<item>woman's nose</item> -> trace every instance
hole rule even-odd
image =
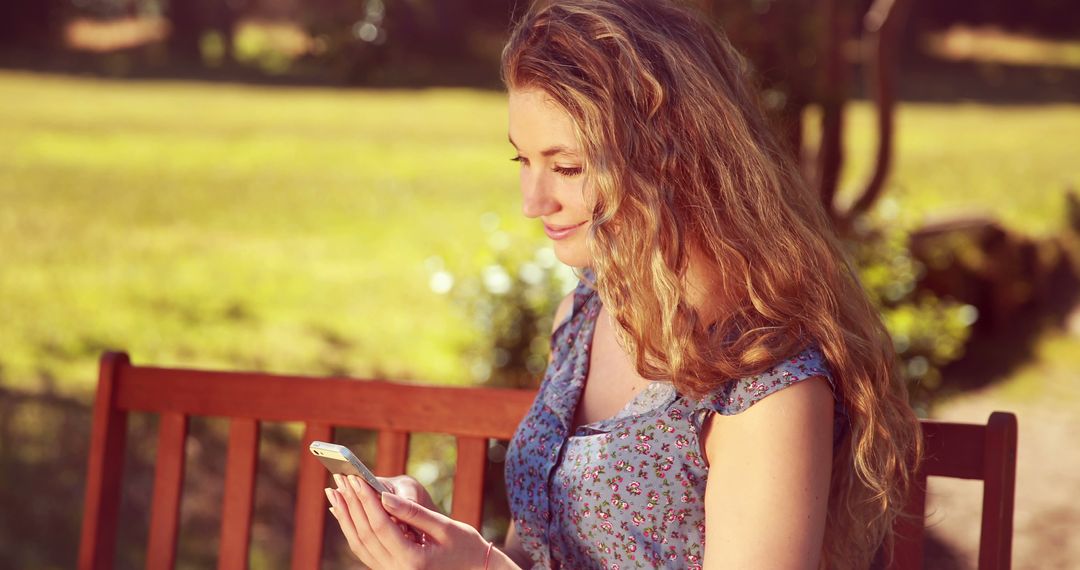
[[[529,173],[521,173],[522,207],[523,214],[527,217],[534,218],[551,214],[559,210],[559,204],[552,192],[550,181],[543,174],[533,175]]]

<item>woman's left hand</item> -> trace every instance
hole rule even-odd
[[[373,569],[425,569],[429,568],[466,569],[483,569],[489,544],[476,529],[408,500],[385,492],[380,499],[375,490],[355,476],[333,475],[338,489],[326,489],[327,496],[333,506],[330,510],[338,522],[351,550],[364,564]],[[406,524],[426,536],[423,543],[415,542],[398,526],[398,522]]]

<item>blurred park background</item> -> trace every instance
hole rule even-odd
[[[526,3],[489,0],[8,0],[0,6],[0,477],[0,568],[72,568],[77,548],[97,360],[104,350],[126,350],[136,364],[331,375],[453,385],[536,386],[543,373],[553,306],[577,281],[554,257],[538,223],[523,218],[496,61],[510,23]],[[1066,0],[853,1],[695,0],[748,58],[761,79],[762,101],[784,139],[800,154],[808,181],[822,196],[895,340],[919,416],[983,423],[993,409],[1017,412],[1020,425],[1014,553],[1016,568],[1080,567],[1080,507],[1068,498],[1080,494],[1080,304],[1080,6]],[[224,464],[225,422],[209,419],[192,422],[178,567],[201,568],[214,565]],[[264,426],[252,548],[254,568],[287,566],[299,425]],[[931,568],[975,568],[981,483],[930,481]],[[135,416],[130,425],[118,562],[123,569],[143,566],[155,440],[155,418]],[[434,435],[415,438],[408,470],[447,508],[454,446]],[[500,442],[492,442],[487,536],[498,540],[506,528]],[[334,526],[328,527],[326,568],[347,567],[348,558]],[[371,459],[373,434],[356,431],[338,437]]]

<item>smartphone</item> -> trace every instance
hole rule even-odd
[[[310,451],[332,474],[355,475],[360,477],[368,483],[377,493],[388,492],[393,492],[380,482],[374,475],[347,447],[322,441],[313,441],[309,446]],[[424,534],[403,523],[398,524],[404,534],[416,543],[423,544],[427,538]]]
[[[310,452],[332,473],[346,475],[355,475],[360,477],[368,483],[377,493],[392,492],[376,478],[374,474],[345,446],[319,441],[312,441],[309,447]]]

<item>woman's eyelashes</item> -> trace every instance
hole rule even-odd
[[[564,167],[556,165],[552,167],[552,171],[563,176],[569,177],[573,177],[581,174],[583,169],[580,167]],[[527,158],[520,156],[516,156],[510,159],[512,161],[518,162],[526,166],[530,165]]]

